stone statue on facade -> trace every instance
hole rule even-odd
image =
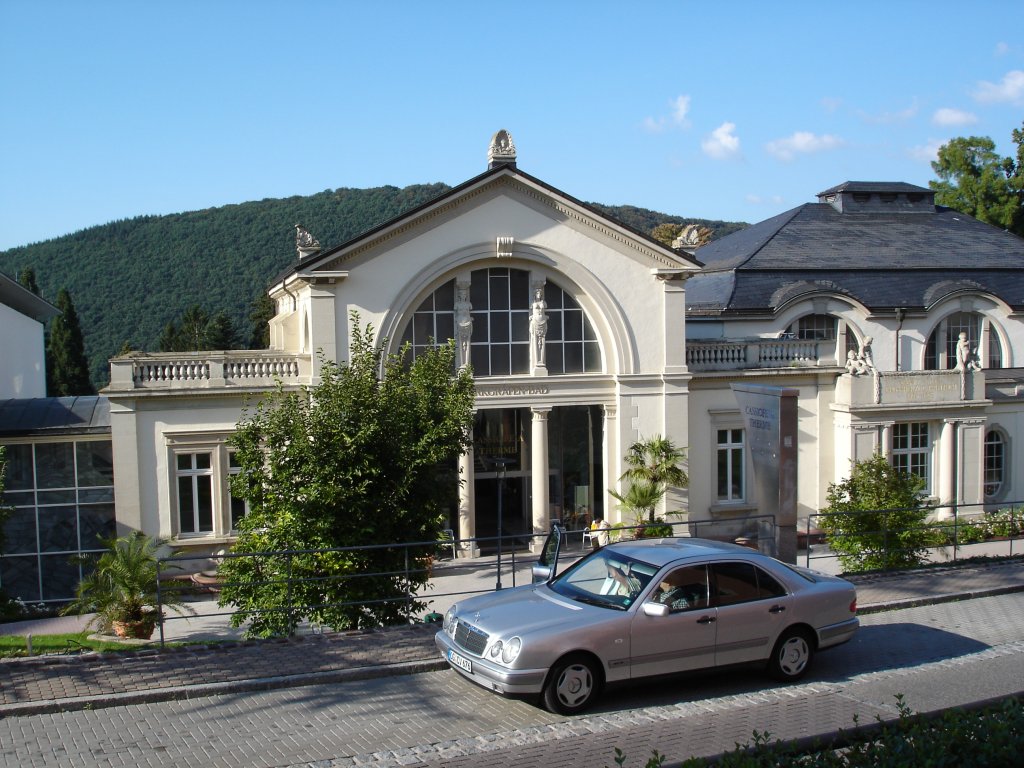
[[[713,233],[709,228],[692,223],[685,226],[680,232],[672,244],[673,249],[690,248],[697,248],[707,244],[710,240]]]
[[[455,326],[458,368],[462,368],[470,363],[470,347],[473,330],[473,322],[471,312],[472,306],[469,298],[470,290],[470,284],[465,282],[456,282],[456,298],[454,307],[455,313]]]
[[[295,225],[296,235],[296,249],[300,259],[308,256],[319,251],[321,247],[319,241],[306,229],[300,223]]]
[[[544,296],[544,283],[534,283],[533,288],[533,299],[530,320],[530,333],[533,346],[534,358],[534,367],[545,367],[545,343],[548,321],[546,312],[547,306]]]
[[[875,372],[871,347],[873,340],[872,336],[866,336],[860,345],[859,350],[856,354],[853,350],[849,350],[847,354],[847,359],[845,367],[847,372],[855,376],[862,375]]]
[[[960,332],[958,338],[956,350],[956,364],[955,369],[962,371],[974,371],[981,370],[982,366],[976,351],[972,351],[966,332]]]

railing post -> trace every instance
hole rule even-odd
[[[293,566],[293,554],[288,551],[287,558],[287,589],[286,594],[287,616],[289,627],[289,637],[294,631],[294,617],[292,603],[292,588]]]
[[[156,566],[156,577],[157,619],[159,624],[160,648],[165,648],[165,637],[161,585],[161,559],[157,559]]]
[[[409,543],[403,545],[404,558],[405,594],[405,612],[407,624],[411,622],[411,608],[412,596],[410,587],[411,585],[411,577],[409,551]]]

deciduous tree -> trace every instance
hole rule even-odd
[[[230,558],[220,567],[225,583],[221,602],[238,607],[233,622],[239,626],[255,608],[265,612],[252,615],[249,633],[262,636],[291,633],[303,618],[338,629],[398,623],[422,604],[407,604],[402,598],[427,582],[428,572],[414,560],[427,552],[386,546],[350,551],[304,552],[300,551],[404,542],[437,542],[444,519],[457,504],[456,458],[470,445],[474,391],[470,372],[454,372],[455,350],[451,342],[410,358],[410,349],[386,357],[372,337],[372,328],[362,329],[354,315],[350,359],[342,365],[323,360],[320,384],[301,391],[279,389],[242,418],[231,441],[242,471],[232,480],[232,494],[247,500],[250,510],[242,521],[234,553],[298,551],[293,554]]]
[[[925,486],[923,479],[894,467],[879,453],[869,459],[854,463],[850,477],[839,483],[830,483],[827,495],[828,504],[823,510],[818,524],[826,534],[829,545],[846,571],[859,571],[911,567],[921,562],[932,535],[925,524],[929,509],[926,499],[921,494]]]
[[[938,158],[931,166],[940,180],[929,182],[929,186],[935,191],[937,204],[950,207],[986,222],[1024,236],[1024,131],[1014,129],[1012,136],[1017,146],[1016,158],[1000,156],[995,150],[995,144],[990,137],[956,137],[938,149]]]

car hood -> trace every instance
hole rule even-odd
[[[458,619],[494,636],[519,635],[550,628],[562,624],[570,624],[574,628],[622,614],[618,611],[592,606],[563,597],[544,584],[525,586],[474,597],[457,604]]]

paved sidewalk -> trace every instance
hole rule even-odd
[[[0,660],[0,717],[116,706],[125,704],[195,698],[231,692],[250,691],[408,674],[445,668],[445,663],[438,657],[433,640],[438,625],[420,624],[366,632],[307,634],[286,640],[205,644],[200,640],[184,648],[101,654],[97,653]],[[1024,590],[1024,560],[918,570],[906,573],[852,577],[858,588],[859,612],[864,613]],[[198,634],[209,638],[211,626],[205,625]],[[226,622],[219,620],[220,630]]]

